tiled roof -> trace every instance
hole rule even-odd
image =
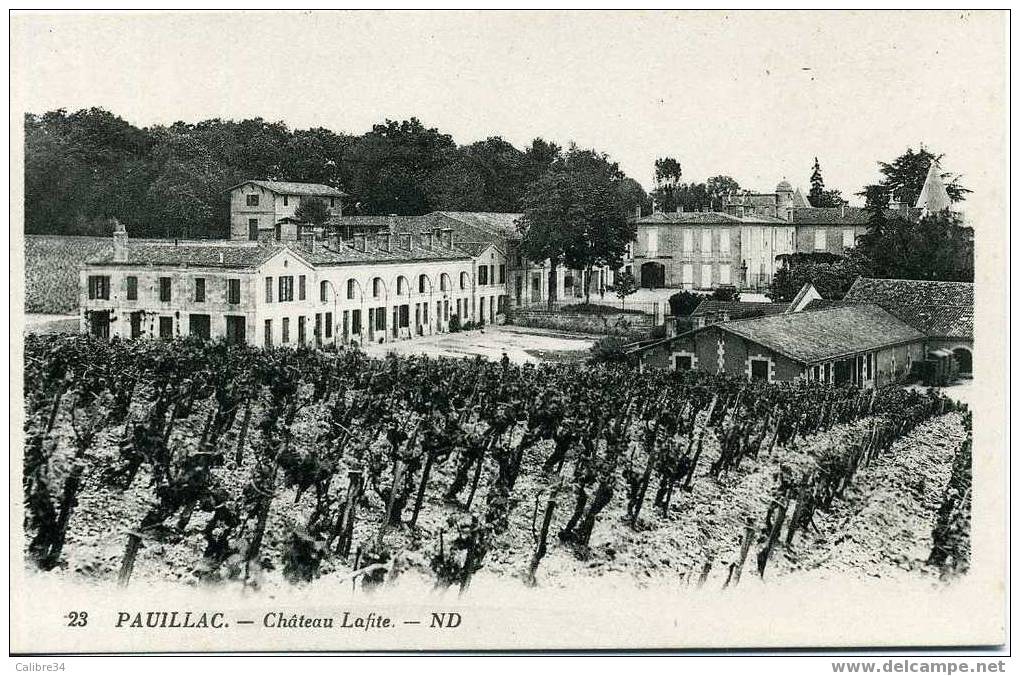
[[[249,183],[257,185],[278,194],[335,197],[343,197],[347,195],[336,188],[321,184],[276,181],[256,180],[249,180],[233,186],[230,190]]]
[[[522,213],[478,212],[460,212],[444,211],[429,213],[430,217],[439,216],[485,232],[494,237],[508,238],[518,236],[519,232],[517,224],[521,217]]]
[[[488,242],[458,242],[454,245],[458,248],[463,250],[472,256],[478,256],[487,248],[494,245]]]
[[[775,303],[767,302],[761,303],[737,301],[722,301],[707,299],[701,302],[690,315],[693,316],[701,316],[723,314],[727,314],[731,320],[784,313],[789,308],[789,303]]]
[[[86,262],[95,265],[160,266],[192,266],[203,267],[248,268],[256,267],[283,249],[283,245],[276,243],[264,245],[255,242],[249,243],[229,243],[186,241],[175,242],[171,240],[149,240],[143,241],[133,240],[128,243],[124,260],[115,262],[113,247],[102,254]]]
[[[857,279],[842,300],[851,303],[872,303],[880,306],[910,325],[932,337],[973,338],[973,314],[974,300],[972,283],[918,280],[871,279],[862,277]]]
[[[819,225],[867,225],[871,217],[871,210],[863,208],[862,207],[824,207],[816,208],[812,207],[796,208],[791,209],[791,220],[794,224]],[[886,208],[883,213],[889,218],[904,217],[912,214]]]
[[[467,260],[471,257],[458,247],[449,248],[438,246],[427,248],[412,239],[412,246],[408,249],[402,247],[393,239],[389,251],[378,248],[370,248],[365,251],[345,245],[338,249],[334,249],[321,242],[313,248],[304,243],[297,243],[290,245],[301,257],[314,266],[330,266],[365,263],[393,263],[423,261]]]
[[[855,305],[802,313],[784,314],[717,324],[713,326],[764,346],[803,364],[810,364],[845,357],[894,345],[923,340],[924,335],[876,305]]]
[[[453,229],[453,240],[455,244],[484,242],[488,244],[496,243],[501,249],[505,247],[505,241],[518,235],[516,223],[522,214],[516,213],[476,212],[434,212],[420,216],[344,216],[333,221],[341,225],[376,229],[387,228],[394,234],[407,233],[421,234],[440,229]]]
[[[672,212],[668,213],[662,212],[657,212],[636,220],[637,225],[648,224],[665,224],[669,223],[682,224],[715,224],[719,223],[738,224],[742,222],[741,218],[722,212],[712,211],[710,212]]]
[[[821,299],[812,299],[802,310],[803,311],[823,310],[838,307],[843,307],[852,304],[841,300]]]

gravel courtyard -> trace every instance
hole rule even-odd
[[[504,325],[500,326],[488,326],[483,329],[456,333],[449,333],[379,345],[366,344],[363,349],[372,356],[382,356],[391,352],[402,355],[423,354],[431,356],[460,357],[480,356],[492,360],[500,360],[504,351],[512,362],[519,363],[535,363],[545,361],[566,361],[583,359],[596,339],[591,336],[567,333],[551,330]]]

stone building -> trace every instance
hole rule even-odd
[[[130,241],[122,226],[115,232],[113,253],[87,262],[80,272],[81,330],[100,336],[168,338],[189,335],[264,346],[386,342],[447,331],[454,315],[461,321],[497,322],[506,305],[505,256],[494,244],[465,249],[453,243],[450,229],[394,235],[360,235],[350,240],[267,241]]]
[[[925,335],[876,305],[854,305],[807,312],[789,313],[712,324],[644,346],[635,351],[642,366],[680,370],[698,369],[710,372],[744,376],[750,380],[789,381],[801,379],[837,384],[850,383],[863,387],[878,387],[904,379],[912,371],[914,363],[925,358]]]
[[[338,219],[342,214],[342,199],[347,195],[336,188],[319,184],[273,181],[249,180],[230,188],[231,210],[230,239],[236,241],[271,239],[278,241],[293,241],[298,239],[302,225],[295,217],[296,210],[303,200],[314,199],[322,200],[331,216]]]
[[[920,280],[870,279],[861,277],[857,279],[841,302],[847,304],[875,304],[925,335],[926,350],[930,353],[947,352],[952,354],[959,374],[971,374],[973,366],[974,320],[973,283]]]

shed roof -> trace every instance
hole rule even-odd
[[[730,301],[723,301],[707,299],[701,302],[690,315],[693,316],[702,316],[726,313],[731,320],[783,313],[789,308],[789,303]]]
[[[878,305],[913,327],[931,337],[973,338],[973,317],[974,299],[972,283],[925,280],[874,279],[861,277],[856,280],[842,300],[848,303],[868,303]]]
[[[801,313],[783,314],[717,324],[705,328],[716,328],[747,339],[804,364],[809,364],[836,359],[900,344],[923,340],[924,335],[876,305],[855,305]]]

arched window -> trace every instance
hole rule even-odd
[[[383,292],[384,286],[383,281],[380,277],[375,277],[372,282],[372,289],[373,297],[377,298],[383,295],[384,291]]]
[[[445,292],[450,290],[450,279],[448,273],[442,273],[440,279],[440,283],[441,291]]]
[[[320,302],[327,302],[328,298],[328,289],[329,283],[326,279],[320,282]]]
[[[356,290],[356,280],[350,278],[347,282],[347,299],[354,299]]]
[[[401,275],[397,279],[397,296],[405,296],[408,292],[408,282],[407,278]]]
[[[467,272],[461,272],[460,277],[460,289],[462,290],[467,289],[469,282],[469,277]]]
[[[422,294],[426,293],[427,290],[428,278],[426,274],[420,274],[418,281],[418,292]]]

